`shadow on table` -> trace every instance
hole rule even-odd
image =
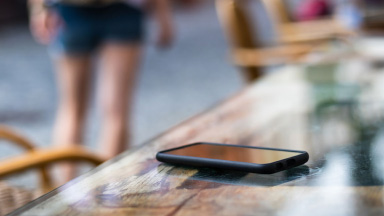
[[[176,166],[167,172],[166,174],[172,177],[185,177],[179,172],[175,172],[176,168],[178,170],[182,169],[187,171],[183,173],[188,173],[188,171],[199,170],[195,174],[189,177],[180,187],[189,189],[190,185],[196,185],[194,184],[190,184],[191,181],[196,182],[194,181],[208,182],[220,184],[240,185],[245,186],[274,186],[300,179],[312,175],[317,172],[317,170],[311,169],[307,166],[304,165],[284,171],[272,174],[260,174],[234,171],[230,170],[225,170],[209,168],[200,168],[185,166]],[[173,166],[166,164],[160,164],[158,167],[159,172],[164,169],[165,166]],[[218,185],[212,185],[212,187],[216,187]]]

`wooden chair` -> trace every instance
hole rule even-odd
[[[337,39],[344,41],[345,38],[354,34],[355,33],[343,26],[337,18],[333,16],[326,18],[316,20],[297,22],[294,21],[290,18],[286,3],[282,0],[261,0],[265,6],[266,9],[271,19],[274,24],[276,30],[278,43],[279,42],[284,44],[289,43],[313,43],[327,41]]]
[[[370,3],[369,1],[363,0],[357,0],[355,3],[356,5],[360,10],[362,16],[361,31],[365,34],[378,34],[382,35],[384,30],[384,2],[374,2],[375,4]]]
[[[24,137],[10,129],[0,125],[0,139],[6,140],[22,148],[26,151],[24,154],[17,156],[0,160],[0,178],[31,169],[35,169],[39,170],[40,184],[41,189],[37,191],[28,191],[28,190],[10,186],[10,185],[4,182],[0,182],[0,187],[1,191],[0,196],[0,215],[5,214],[21,206],[34,198],[51,190],[55,187],[53,183],[52,178],[49,174],[47,166],[57,162],[68,161],[86,161],[96,166],[105,161],[103,158],[80,147],[41,149],[37,148],[34,144]]]
[[[252,24],[247,13],[245,1],[235,0],[216,0],[216,6],[219,19],[229,39],[232,52],[232,59],[234,63],[242,69],[245,81],[249,83],[256,81],[262,76],[264,67],[283,63],[300,61],[300,58],[312,50],[314,47],[306,44],[290,44],[282,46],[270,47],[264,47],[258,40],[257,36],[253,34],[256,31],[252,28]]]

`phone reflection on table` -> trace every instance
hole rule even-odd
[[[211,187],[217,187],[218,185],[225,184],[248,186],[275,186],[304,178],[310,175],[314,175],[319,170],[312,169],[304,165],[276,173],[268,175],[228,170],[209,168],[196,167],[186,166],[174,166],[166,164],[160,164],[157,169],[159,174],[166,175],[172,178],[186,178],[188,171],[198,170],[197,172],[191,176],[187,178],[179,188],[180,189],[187,187],[191,190],[191,187],[201,188],[202,182],[210,182],[216,184],[210,184]],[[161,172],[166,168],[164,167],[174,167],[165,173]]]

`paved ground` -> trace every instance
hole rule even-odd
[[[227,45],[223,35],[212,2],[196,11],[178,12],[175,17],[177,28],[177,40],[172,49],[167,51],[160,51],[154,48],[152,36],[148,38],[144,61],[137,88],[134,110],[133,131],[133,143],[137,145],[184,120],[206,109],[231,95],[241,88],[241,81],[236,69],[228,61]],[[0,31],[0,123],[13,127],[30,138],[40,146],[50,146],[51,133],[57,101],[57,93],[55,79],[49,58],[44,47],[36,44],[30,36],[26,25],[6,28]],[[98,127],[100,125],[98,109],[92,106],[87,127],[86,140],[86,145],[92,148],[96,148]],[[17,150],[4,143],[0,143],[0,158],[16,154]],[[150,35],[156,31],[153,23],[149,20],[149,31]]]

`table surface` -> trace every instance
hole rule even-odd
[[[26,205],[11,214],[16,215],[181,215],[343,215],[373,215],[384,214],[383,204],[384,200],[384,97],[384,65],[382,61],[374,60],[370,61],[365,58],[351,58],[340,59],[337,63],[312,63],[286,66],[273,73],[268,74],[260,81],[248,87],[224,102],[168,131],[139,148],[127,152],[84,175]],[[201,141],[302,150],[309,152],[310,159],[305,165],[285,171],[268,175],[202,168],[177,166],[160,163],[154,158],[157,151]],[[374,53],[377,47],[371,46],[369,53]],[[366,43],[374,46],[378,43]]]

